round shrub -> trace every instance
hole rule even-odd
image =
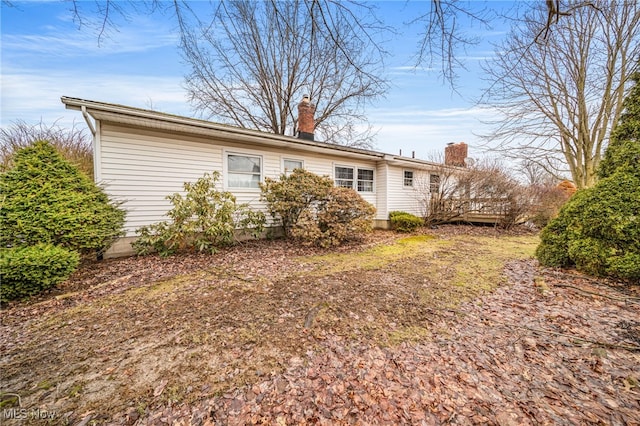
[[[375,207],[368,203],[354,189],[335,187],[332,179],[326,176],[320,176],[303,169],[296,169],[289,175],[282,175],[278,180],[267,178],[261,186],[261,199],[267,203],[267,208],[275,220],[283,225],[285,236],[300,239],[306,244],[326,247],[335,246],[347,241],[360,239],[362,233],[371,231]]]
[[[423,219],[407,212],[397,211],[393,211],[389,213],[389,215],[392,229],[398,232],[412,232],[424,224]]]
[[[68,278],[78,266],[80,257],[77,252],[48,244],[38,244],[33,246],[5,249],[0,251],[0,272],[2,276],[0,287],[0,298],[2,302],[28,297],[54,287]]]
[[[346,242],[360,239],[364,233],[371,231],[376,208],[366,201],[354,189],[338,187],[331,187],[325,197],[316,204],[303,211],[291,232],[291,236],[303,240],[306,244],[324,247],[336,246]]]
[[[558,217],[551,221],[541,234],[541,243],[537,249],[536,254],[542,265],[554,267],[574,266],[579,270],[589,274],[615,277],[634,282],[640,282],[640,235],[640,177],[624,171],[619,171],[607,178],[600,180],[594,187],[580,191],[565,204]]]
[[[110,202],[105,192],[74,166],[67,161],[47,141],[39,141],[30,146],[19,150],[15,155],[13,168],[0,176],[0,190],[5,196],[0,215],[3,231],[0,237],[0,247],[16,247],[47,243],[60,246],[83,253],[100,252],[107,249],[122,233],[125,213]]]
[[[279,179],[265,178],[265,182],[261,186],[261,199],[267,203],[267,208],[273,218],[282,223],[284,233],[286,237],[291,236],[292,229],[296,226],[301,216],[316,203],[325,198],[329,191],[334,185],[332,180],[326,176],[320,176],[303,169],[295,169],[288,175],[281,175]]]

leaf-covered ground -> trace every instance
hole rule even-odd
[[[640,301],[637,288],[539,268],[531,256],[538,238],[525,232],[503,233],[490,228],[442,227],[426,235],[400,236],[378,231],[364,243],[326,252],[298,247],[285,241],[257,241],[225,250],[214,256],[143,257],[114,260],[87,265],[59,290],[37,301],[12,305],[3,309],[0,340],[2,408],[16,407],[10,394],[20,394],[23,408],[56,414],[52,424],[479,424],[640,424]]]

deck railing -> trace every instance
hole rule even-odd
[[[429,208],[430,213],[427,218],[431,223],[440,222],[465,221],[474,222],[497,223],[509,216],[512,210],[512,206],[509,200],[505,199],[477,198],[457,198],[444,200],[432,199]]]

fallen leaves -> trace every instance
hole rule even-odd
[[[488,296],[460,307],[461,315],[449,322],[453,337],[420,344],[402,344],[397,347],[385,348],[358,343],[333,335],[327,337],[304,366],[297,360],[281,375],[252,386],[250,391],[240,388],[225,396],[208,400],[192,407],[182,407],[182,414],[209,411],[214,422],[222,424],[469,424],[486,423],[504,425],[549,424],[637,424],[640,393],[636,391],[640,366],[638,353],[624,350],[595,347],[587,340],[607,339],[613,342],[612,326],[624,318],[638,318],[638,307],[622,305],[617,309],[607,304],[591,307],[589,298],[577,299],[568,291],[558,287],[553,298],[540,296],[532,284],[537,269],[531,261],[510,265],[512,276],[518,276],[518,280]],[[563,325],[582,337],[576,341],[560,334],[531,332],[534,327],[522,328],[516,324],[534,324],[540,329]],[[480,321],[488,317],[494,321]]]
[[[532,260],[510,262],[504,268],[498,289],[492,292],[461,289],[455,263],[477,258],[486,251],[487,234],[495,237],[490,244],[499,244],[503,235],[490,228],[484,230],[442,227],[435,232],[452,243],[428,258],[418,256],[363,270],[339,268],[325,275],[295,256],[314,253],[284,242],[257,242],[230,249],[216,256],[178,256],[174,258],[134,258],[97,264],[92,273],[81,271],[66,297],[45,299],[36,304],[15,305],[3,312],[0,348],[4,378],[1,390],[18,385],[28,405],[52,405],[71,423],[84,422],[132,425],[197,424],[481,424],[638,424],[640,364],[639,352],[624,350],[638,344],[639,309],[632,289],[539,269]],[[86,383],[76,397],[65,396],[73,382]],[[48,391],[36,385],[45,378],[53,385]],[[393,234],[383,233],[378,241],[393,241]],[[344,252],[363,250],[354,246],[340,249]],[[450,300],[463,295],[454,305]]]

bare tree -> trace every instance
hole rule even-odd
[[[51,143],[65,159],[75,165],[89,177],[93,179],[93,154],[91,140],[83,130],[74,125],[69,129],[65,129],[54,123],[50,125],[41,122],[35,125],[31,125],[19,119],[6,128],[0,128],[0,172],[5,172],[13,166],[13,159],[15,152],[22,148],[30,146],[36,141],[45,140]]]
[[[559,9],[565,11],[554,22],[554,30],[544,33],[549,24],[549,10],[544,5],[529,12],[520,26],[515,27],[504,43],[496,49],[500,53],[483,68],[491,82],[484,101],[500,113],[493,132],[485,136],[488,146],[508,158],[527,158],[559,177],[564,172],[557,167],[558,160],[569,173],[578,188],[590,187],[595,183],[597,169],[612,126],[620,116],[627,83],[636,68],[636,59],[640,53],[640,6],[634,1],[598,1],[583,7],[572,7],[564,2],[556,2]]]
[[[386,89],[386,83],[381,77],[381,59],[379,55],[371,55],[367,39],[363,39],[357,30],[363,25],[354,11],[328,2],[310,2],[298,0],[287,2],[222,1],[210,19],[201,20],[195,25],[187,22],[188,16],[181,15],[182,55],[193,71],[186,77],[186,87],[193,107],[204,116],[248,128],[252,128],[279,134],[295,134],[297,122],[297,106],[304,94],[309,95],[316,108],[316,128],[328,142],[350,145],[356,139],[356,124],[365,123],[364,104],[381,96]],[[360,145],[369,145],[370,138],[360,138]]]

